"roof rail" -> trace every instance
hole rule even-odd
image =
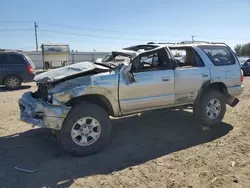
[[[211,44],[221,44],[228,45],[226,43],[222,42],[211,42]]]
[[[186,44],[199,43],[212,43],[208,41],[182,41],[176,44]]]
[[[146,44],[174,44],[176,43],[166,42],[149,42]]]
[[[1,49],[0,47],[0,52],[23,52],[23,50],[13,49]]]

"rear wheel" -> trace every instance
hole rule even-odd
[[[63,124],[62,128],[59,134],[59,139],[64,149],[74,155],[79,156],[84,156],[93,154],[99,151],[107,144],[110,137],[111,129],[111,123],[108,115],[106,111],[100,107],[96,105],[92,104],[83,103],[73,107],[68,116],[65,120]]]
[[[20,78],[21,77],[15,76],[10,76],[6,78],[4,82],[6,88],[9,89],[19,89],[21,86],[22,82]]]
[[[205,94],[204,95],[198,103],[194,105],[194,114],[197,120],[198,119],[203,125],[208,126],[213,126],[219,124],[223,119],[225,114],[226,108],[226,103],[223,95],[221,92],[214,90],[210,90],[212,91],[209,91]]]

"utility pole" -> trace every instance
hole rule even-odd
[[[36,45],[36,51],[38,51],[38,43],[37,34],[37,30],[38,26],[34,20],[34,22],[35,35]]]
[[[193,35],[191,36],[192,40],[192,44],[194,41],[194,37],[196,36]]]

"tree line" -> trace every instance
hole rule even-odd
[[[234,48],[235,52],[237,56],[250,56],[250,42],[242,45],[241,44],[237,44]]]

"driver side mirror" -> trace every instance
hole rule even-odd
[[[135,76],[134,73],[136,70],[136,69],[133,63],[134,61],[131,63],[131,66],[129,72],[131,76],[131,82],[136,82]]]
[[[130,73],[136,72],[136,70],[139,70],[140,64],[141,63],[139,58],[134,59],[131,63],[131,66]]]

